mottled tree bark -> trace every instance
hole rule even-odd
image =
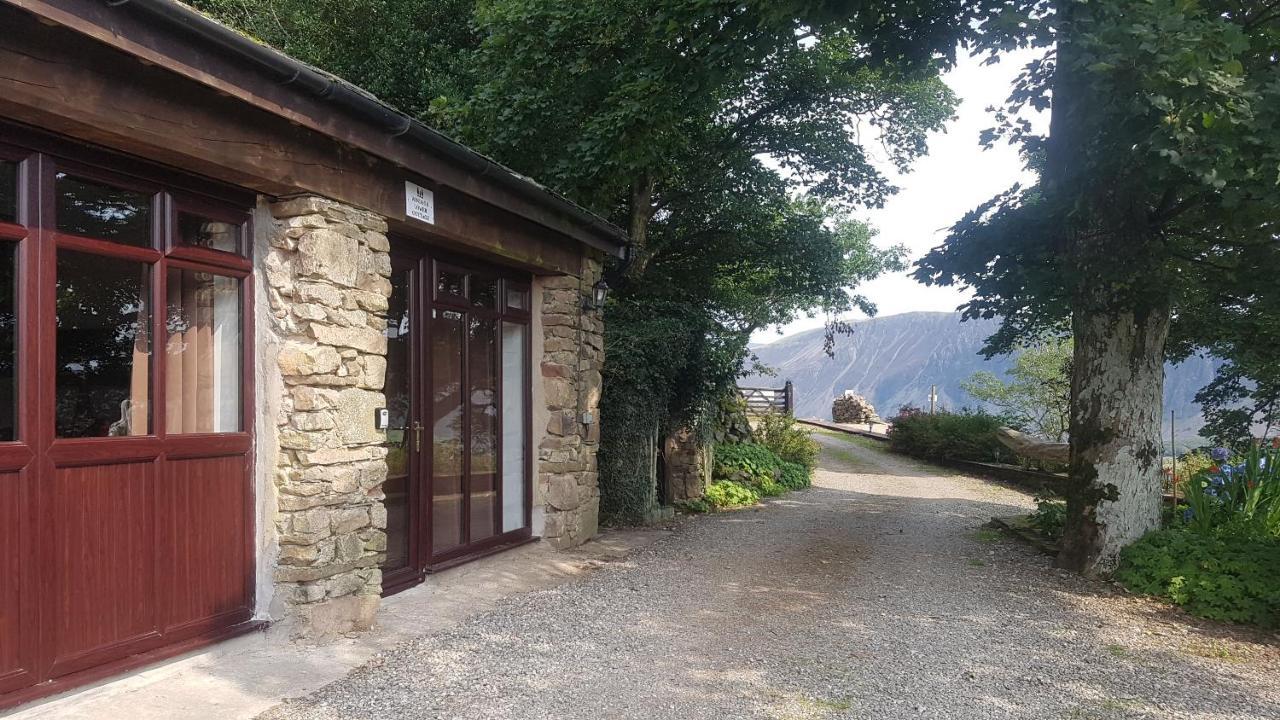
[[[1158,526],[1161,494],[1161,420],[1164,349],[1169,327],[1168,307],[1141,310],[1076,310],[1073,320],[1075,342],[1072,393],[1070,491],[1068,501],[1068,516],[1058,566],[1090,574],[1105,574],[1114,569],[1121,549]]]

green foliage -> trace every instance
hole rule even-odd
[[[1231,463],[1225,449],[1219,449],[1219,463],[1191,478],[1187,484],[1185,499],[1188,509],[1182,518],[1189,529],[1203,535],[1225,532],[1250,537],[1280,537],[1280,449],[1255,447]]]
[[[713,507],[717,509],[731,508],[754,505],[760,502],[760,494],[753,488],[734,481],[723,480],[712,483],[708,486],[703,499]]]
[[[1176,463],[1176,478],[1174,464],[1171,457],[1162,464],[1165,477],[1164,488],[1167,492],[1172,492],[1176,483],[1176,485],[1180,494],[1184,492],[1189,480],[1201,475],[1216,465],[1208,453],[1202,450],[1191,450],[1178,457]]]
[[[811,485],[811,469],[798,463],[783,461],[778,478],[779,483],[784,487],[788,489],[795,490],[807,488]]]
[[[753,431],[746,413],[747,405],[745,399],[737,392],[729,392],[722,395],[716,407],[716,413],[711,422],[712,431],[711,440],[717,443],[739,443],[752,441]]]
[[[888,431],[890,450],[929,460],[964,460],[988,462],[997,460],[1001,446],[994,433],[1003,424],[1001,419],[981,411],[963,411],[959,413],[942,412],[930,414],[913,407],[904,407],[892,421]]]
[[[1197,615],[1213,619],[1254,624],[1270,628],[1280,626],[1280,538],[1254,538],[1238,535],[1203,535],[1183,529],[1169,529],[1151,533],[1122,552],[1120,565],[1114,577],[1132,591],[1163,597]]]
[[[1062,536],[1065,526],[1067,510],[1065,501],[1054,497],[1037,496],[1035,500],[1037,508],[1028,518],[1029,523],[1041,534],[1050,539],[1057,539]]]
[[[705,513],[711,511],[714,507],[704,498],[696,498],[692,499],[675,501],[674,506],[680,511],[691,514],[696,514]]]
[[[820,449],[818,443],[812,439],[810,432],[796,423],[794,417],[788,414],[769,413],[759,418],[753,434],[756,442],[766,447],[783,461],[799,464],[810,469],[816,467]]]
[[[992,373],[983,371],[974,374],[961,387],[975,399],[993,406],[1018,429],[1058,442],[1064,442],[1068,432],[1070,405],[1070,373],[1073,345],[1070,339],[1050,339],[1041,343],[1027,346],[1020,350],[1007,374],[1012,378],[1010,382],[1002,381]]]
[[[759,484],[765,480],[774,480],[776,474],[781,471],[781,459],[768,448],[757,443],[720,444],[715,447],[712,477],[716,480],[728,480],[750,484]]]

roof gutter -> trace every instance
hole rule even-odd
[[[360,88],[244,36],[184,5],[168,0],[104,0],[107,6],[135,8],[172,29],[194,36],[233,57],[257,67],[278,83],[333,105],[346,113],[378,127],[390,137],[420,145],[521,197],[565,215],[586,229],[594,240],[587,243],[616,257],[625,257],[629,239],[624,231],[600,217],[532,180],[469,148],[388,105]]]

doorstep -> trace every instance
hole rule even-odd
[[[580,547],[559,553],[540,541],[428,576],[423,584],[382,600],[374,630],[322,644],[289,641],[286,633],[269,630],[235,638],[207,648],[13,710],[0,715],[8,720],[103,720],[121,718],[132,720],[234,720],[254,717],[286,699],[300,697],[342,677],[378,653],[417,636],[445,630],[492,608],[498,601],[514,595],[554,587],[668,536],[668,530],[646,528],[605,532]]]

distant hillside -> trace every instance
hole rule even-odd
[[[996,321],[960,321],[959,313],[917,312],[876,318],[856,323],[853,335],[838,338],[834,359],[824,355],[822,330],[807,331],[752,348],[764,365],[777,369],[776,376],[743,379],[742,385],[780,386],[787,378],[794,382],[798,416],[829,419],[831,400],[846,389],[865,395],[883,416],[889,417],[905,404],[927,407],[930,384],[937,384],[940,405],[952,409],[979,405],[961,389],[961,383],[980,370],[987,370],[1003,378],[1012,360],[1008,356],[986,361],[978,354],[986,338],[995,330]],[[1214,363],[1196,358],[1167,369],[1164,418],[1173,410],[1177,412],[1179,441],[1192,440],[1202,423],[1199,408],[1192,399],[1197,391],[1213,378]]]

